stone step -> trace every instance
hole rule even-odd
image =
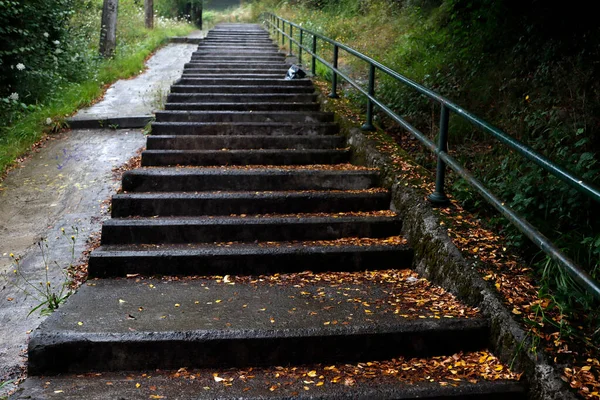
[[[316,93],[308,94],[289,93],[267,94],[263,93],[259,94],[240,94],[234,93],[214,94],[206,94],[198,93],[194,94],[188,93],[170,93],[167,98],[167,103],[249,103],[266,102],[313,103],[318,99]]]
[[[330,112],[310,111],[254,111],[250,112],[244,111],[207,111],[185,110],[168,110],[164,111],[156,111],[155,116],[157,122],[285,122],[292,123],[296,122],[307,123],[333,122],[334,118],[334,114]]]
[[[29,341],[28,362],[28,375],[92,372],[96,371],[174,369],[185,367],[227,368],[269,365],[305,364],[318,362],[326,364],[388,359],[400,356],[423,357],[483,349],[488,343],[489,325],[482,317],[461,318],[444,318],[424,308],[418,311],[423,318],[401,316],[410,312],[395,305],[394,301],[402,301],[402,293],[390,294],[395,285],[384,285],[366,280],[330,286],[322,282],[304,283],[299,287],[263,282],[230,285],[218,279],[198,279],[183,281],[122,279],[118,280],[97,280],[81,287],[76,293],[33,332]],[[399,282],[402,286],[410,290],[410,283]]]
[[[236,71],[236,72],[249,71],[256,69],[270,70],[271,69],[284,69],[286,70],[290,68],[290,64],[283,61],[271,61],[267,62],[265,61],[250,62],[252,61],[244,62],[229,62],[207,61],[194,61],[184,64],[184,69],[196,69],[200,68],[207,69],[228,69]]]
[[[263,44],[256,44],[248,43],[244,44],[234,43],[218,43],[214,44],[205,42],[205,43],[199,45],[197,50],[193,54],[204,54],[208,52],[220,52],[247,51],[252,53],[250,54],[260,54],[260,52],[279,53],[279,47],[271,42],[266,42]]]
[[[224,54],[211,53],[201,55],[196,55],[192,56],[190,62],[207,62],[240,63],[244,63],[248,62],[257,63],[261,62],[268,63],[272,62],[277,63],[285,63],[285,58],[282,54],[270,55],[262,55],[260,56],[256,55],[252,56],[248,55],[235,55],[223,53]]]
[[[212,55],[217,56],[246,56],[246,58],[251,56],[254,60],[254,57],[260,57],[267,56],[271,57],[276,56],[280,58],[285,58],[285,55],[279,52],[277,48],[272,49],[258,48],[244,48],[234,47],[226,49],[216,45],[214,49],[209,47],[203,47],[199,50],[192,53],[192,58],[200,56]]]
[[[300,369],[294,367],[283,369],[235,369],[218,371],[213,369],[205,369],[161,371],[140,371],[136,374],[121,372],[96,375],[65,375],[46,377],[30,377],[21,385],[21,389],[11,400],[47,399],[74,400],[84,399],[89,400],[122,399],[137,400],[168,398],[183,400],[244,399],[281,400],[295,399],[300,400],[329,399],[342,400],[410,400],[414,399],[431,400],[507,400],[527,400],[527,394],[523,385],[513,380],[486,380],[484,375],[473,376],[477,383],[464,382],[445,385],[430,381],[423,376],[421,382],[404,382],[399,378],[375,379],[364,370],[364,364],[354,366],[355,373],[338,380],[320,365],[302,366],[302,373],[294,373]],[[307,374],[315,370],[324,372],[324,380],[309,378]],[[216,383],[213,374],[224,380]],[[281,372],[295,368],[289,375]],[[142,382],[140,388],[135,385]]]
[[[269,77],[273,76],[277,78],[285,77],[285,75],[288,70],[287,66],[283,66],[282,68],[276,69],[271,69],[255,68],[253,69],[245,68],[242,72],[230,69],[210,68],[190,68],[183,70],[182,77],[189,75],[207,76],[216,77],[225,77],[250,76],[255,76],[259,78],[265,76]]]
[[[342,148],[346,147],[346,140],[344,136],[338,135],[316,136],[263,136],[233,135],[227,136],[219,135],[215,136],[185,135],[148,135],[146,146],[148,150],[164,149],[183,150],[253,149],[323,149]]]
[[[286,85],[217,85],[176,85],[171,85],[171,93],[210,93],[225,94],[229,93],[244,94],[254,94],[269,93],[273,94],[277,93],[286,94],[291,94],[302,93],[311,94],[315,92],[314,88],[311,86],[298,85],[294,84]],[[294,81],[286,81],[290,83]]]
[[[123,176],[122,189],[127,192],[132,192],[215,191],[221,190],[230,191],[328,190],[359,190],[377,187],[379,175],[377,171],[366,169],[338,169],[264,168],[203,168],[193,167],[191,168],[141,168],[125,172]]]
[[[340,149],[255,149],[245,150],[147,150],[142,153],[141,166],[204,166],[237,165],[300,165],[323,164],[336,164],[348,162],[350,158],[350,150]]]
[[[190,85],[194,86],[198,85],[221,86],[225,85],[230,86],[236,86],[240,85],[247,86],[261,86],[265,87],[272,86],[301,87],[310,87],[315,91],[311,81],[307,79],[284,80],[285,75],[283,74],[274,79],[264,78],[230,78],[220,77],[216,78],[196,77],[184,76],[176,81],[174,85]]]
[[[334,135],[339,133],[339,126],[335,123],[301,123],[267,122],[229,122],[225,123],[211,122],[154,122],[152,125],[152,134],[163,135],[273,135],[314,135],[318,136],[323,135]]]
[[[252,191],[244,192],[215,192],[199,193],[181,192],[159,193],[136,193],[118,194],[112,197],[112,218],[118,218],[137,216],[180,216],[262,214],[276,213],[280,214],[303,213],[323,213],[373,211],[388,209],[390,202],[389,192],[383,191],[287,191],[265,192]]]
[[[350,271],[361,271],[367,267],[371,269],[406,268],[411,266],[413,253],[407,245],[365,244],[355,245],[331,242],[316,243],[312,242],[272,242],[274,243],[199,244],[143,246],[137,245],[104,245],[92,252],[89,261],[89,276],[95,278],[124,277],[128,274],[140,274],[146,276],[164,275],[169,276],[187,276],[265,274],[301,272],[309,268],[314,272]]]
[[[331,240],[349,237],[357,237],[378,238],[399,235],[401,228],[401,220],[395,216],[368,215],[364,216],[328,214],[306,214],[301,217],[295,216],[227,216],[178,218],[174,217],[109,219],[102,226],[101,242],[106,245],[115,244],[156,244],[179,243],[233,242],[315,240]]]
[[[202,78],[223,79],[230,80],[234,79],[240,81],[246,79],[284,79],[287,71],[282,71],[275,73],[246,73],[238,74],[229,72],[221,73],[214,73],[200,72],[200,70],[194,70],[192,71],[186,71],[182,74],[182,78]]]
[[[286,64],[266,65],[260,65],[253,67],[249,67],[247,63],[245,67],[240,68],[240,65],[216,64],[210,65],[206,63],[186,63],[183,73],[190,72],[224,73],[251,73],[253,74],[258,72],[271,73],[278,73],[283,71],[284,74],[291,67]]]
[[[320,108],[320,103],[313,103],[277,102],[247,102],[245,103],[165,103],[165,110],[185,110],[208,111],[250,111],[254,112],[259,111],[318,111]]]

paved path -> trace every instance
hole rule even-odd
[[[80,232],[75,254],[79,254],[85,249],[85,241],[91,232],[99,231],[102,212],[102,201],[109,199],[121,184],[112,177],[112,170],[128,161],[144,145],[145,139],[139,129],[120,130],[98,129],[94,130],[76,130],[51,137],[45,145],[0,182],[0,275],[12,271],[10,253],[22,256],[22,268],[36,283],[44,279],[41,255],[35,243],[42,237],[48,238],[51,259],[65,262],[69,260],[70,247],[61,237],[61,226],[68,230],[75,225]],[[160,105],[159,94],[163,95],[175,79],[180,76],[184,65],[198,45],[182,44],[168,44],[147,61],[147,71],[132,79],[119,81],[109,88],[103,100],[76,115],[83,118],[100,118],[123,115],[149,114]],[[20,354],[26,347],[28,332],[38,326],[44,319],[36,313],[27,318],[28,311],[39,303],[32,297],[25,298],[15,287],[0,278],[0,382],[18,375],[26,360]],[[61,273],[51,269],[51,281],[60,285]]]

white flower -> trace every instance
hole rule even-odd
[[[57,54],[61,54],[63,51],[60,49],[56,49],[55,52]]]
[[[54,43],[52,44],[58,45],[56,46],[60,45],[60,41],[56,40],[52,42]]]
[[[46,39],[47,38],[49,37],[49,34],[46,32],[44,32],[43,35]]]
[[[46,122],[47,125],[51,125],[52,124],[52,120],[51,118],[47,118],[45,122]]]
[[[18,93],[14,92],[8,97],[11,100],[17,101],[19,98],[19,97]]]
[[[16,66],[17,70],[21,71],[25,69],[26,68],[24,64],[20,63],[19,62]]]

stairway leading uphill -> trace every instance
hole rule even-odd
[[[402,220],[390,210],[390,192],[378,186],[378,171],[350,164],[350,152],[332,114],[321,111],[311,80],[283,80],[289,64],[259,25],[221,24],[209,32],[172,88],[164,111],[158,112],[142,158],[142,167],[125,173],[122,193],[112,197],[112,218],[103,224],[101,246],[90,255],[89,268],[90,280],[32,335],[29,347],[29,378],[24,391],[35,398],[207,398],[387,398],[471,398],[500,399],[525,396],[523,387],[512,379],[489,380],[505,368],[486,350],[490,325],[479,313],[410,271],[413,253],[401,235]]]

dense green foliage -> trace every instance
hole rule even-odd
[[[145,29],[142,2],[131,0],[120,0],[117,30],[117,47],[115,56],[108,60],[98,57],[98,51],[102,0],[46,0],[8,1],[0,0],[0,31],[3,40],[0,44],[0,173],[42,135],[43,131],[62,127],[65,116],[88,104],[101,95],[103,86],[117,79],[129,77],[138,73],[143,69],[144,59],[170,36],[188,33],[192,28],[187,24],[159,16],[155,22],[155,29],[151,31]]]
[[[600,64],[600,30],[590,10],[540,2],[450,0],[306,0],[286,1],[264,0],[255,5],[255,16],[264,10],[272,9],[309,29],[318,31],[360,50],[416,81],[441,93],[462,106],[501,128],[588,182],[600,184],[600,166],[598,162],[600,115]],[[600,280],[600,219],[597,205],[457,117],[452,117],[450,131],[450,150],[502,199],[549,237],[595,277]],[[506,221],[499,217],[461,180],[451,176],[451,193],[503,232],[532,262],[549,279],[545,281],[566,304],[589,301],[571,286],[567,278],[516,230]],[[439,108],[423,97],[396,82],[379,77],[376,92],[397,112],[434,138],[437,130]],[[356,76],[364,75],[366,65],[341,52],[340,65]],[[349,87],[345,94],[363,102]],[[328,47],[319,48],[320,54],[330,55]],[[426,164],[432,159],[417,153]]]

